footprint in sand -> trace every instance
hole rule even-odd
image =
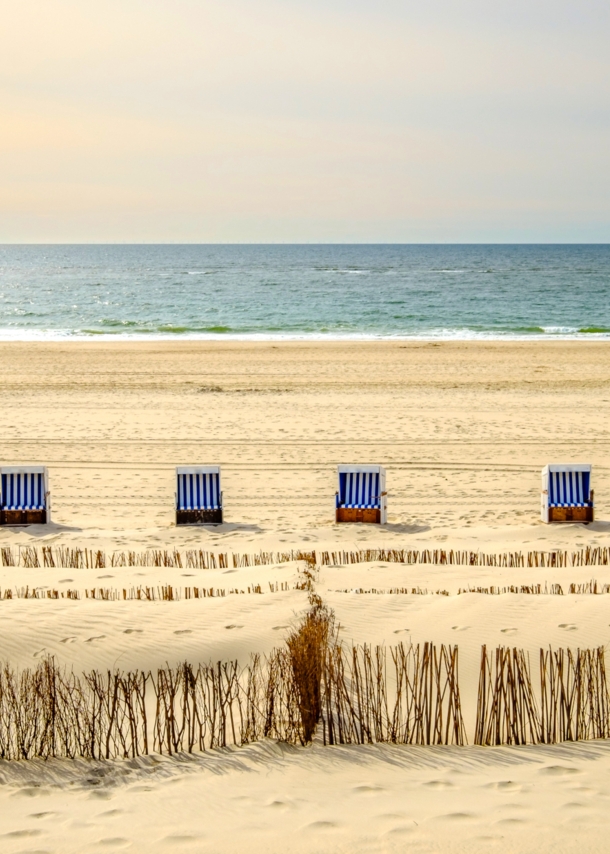
[[[395,635],[396,634],[401,633],[405,633],[410,632],[410,629],[408,628],[404,628],[402,629],[394,630]]]
[[[285,801],[277,799],[267,804],[268,807],[279,811],[286,811],[294,807],[290,804]]]
[[[69,583],[73,582],[73,580],[72,578],[68,578],[66,579],[62,579],[57,583]]]
[[[42,835],[42,831],[37,829],[24,829],[10,832],[3,834],[4,838],[16,838],[14,839],[23,838],[34,837]]]
[[[42,648],[42,649],[37,651],[33,653],[33,657],[38,657],[42,655],[46,652],[46,648]]]
[[[289,626],[287,625],[278,625],[280,626],[276,626],[272,627],[272,630],[277,631],[289,628]]]
[[[508,627],[510,628],[501,629],[501,632],[507,634],[512,635],[518,632],[517,628],[513,627]]]
[[[306,829],[317,830],[333,830],[339,826],[336,822],[330,821],[316,821],[306,826]]]
[[[30,798],[41,797],[45,797],[51,794],[51,790],[42,786],[32,785],[25,785],[25,786],[16,790],[12,795],[12,797],[25,797]]]
[[[467,626],[461,626],[457,625],[459,626],[453,626],[452,629],[458,631],[464,631],[469,629],[471,627]]]
[[[243,625],[230,624],[225,626],[225,629],[239,629],[243,628]]]
[[[89,643],[90,643],[100,639],[103,639],[107,636],[103,635],[99,635],[101,636],[94,636],[89,638],[84,642]]]
[[[582,773],[580,770],[569,766],[551,765],[553,766],[547,766],[539,770],[538,773],[550,776],[568,776]]]
[[[130,629],[126,629],[123,633],[129,634],[136,633],[141,633],[144,631],[141,629],[135,629],[131,628]]]
[[[465,812],[458,812],[441,815],[440,814],[437,818],[441,820],[452,821],[459,821],[461,822],[471,820],[477,816],[473,813],[464,811]]]
[[[176,630],[175,629],[174,634],[181,635],[188,634],[192,633],[192,630],[185,629],[187,630]]]
[[[406,824],[399,825],[389,830],[387,835],[392,836],[399,836],[403,835],[410,834],[414,831],[417,826],[417,824],[413,819],[410,824],[404,825]]]
[[[103,579],[112,578],[115,576],[108,574],[106,575],[102,575],[98,576],[98,579]]]
[[[60,640],[61,644],[73,643],[78,639],[74,636],[70,636]]]
[[[563,624],[559,624],[559,626],[558,627],[568,631],[573,631],[578,630],[578,627],[574,624],[570,623],[567,623]]]

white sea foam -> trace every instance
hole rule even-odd
[[[19,329],[0,329],[0,342],[98,342],[191,340],[214,341],[400,341],[496,341],[569,340],[610,340],[610,332],[584,333],[576,331],[530,333],[526,334],[506,331],[482,331],[463,329],[435,329],[410,333],[328,332],[250,332],[246,333],[234,332],[193,332],[173,333],[149,332],[87,333],[83,331]]]

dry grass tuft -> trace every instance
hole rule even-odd
[[[322,698],[321,694],[322,676],[328,653],[329,646],[336,642],[335,617],[334,612],[325,605],[317,594],[310,592],[309,597],[310,607],[298,627],[290,633],[286,641],[290,657],[290,662],[298,700],[304,743],[309,743],[312,739],[322,711]]]

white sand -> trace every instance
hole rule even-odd
[[[261,345],[184,343],[180,345],[1,345],[0,394],[4,462],[41,461],[50,467],[53,525],[0,531],[0,545],[69,545],[102,549],[193,548],[242,552],[296,548],[466,548],[499,551],[610,545],[610,348],[604,344],[471,344]],[[543,748],[452,748],[364,747],[294,749],[267,743],[190,759],[103,763],[65,762],[0,763],[1,851],[163,851],[347,852],[438,851],[606,851],[604,828],[610,751],[605,741]],[[1,568],[0,587],[46,586],[59,589],[167,584],[227,588],[261,584],[264,594],[174,602],[0,601],[1,658],[25,667],[49,653],[76,669],[150,667],[187,659],[194,662],[249,656],[276,646],[307,601],[301,591],[269,592],[269,582],[296,582],[296,565],[222,571],[132,567],[95,570]],[[536,655],[539,646],[596,646],[610,641],[610,598],[603,596],[455,595],[461,586],[610,581],[610,568],[543,569],[365,564],[323,569],[316,589],[336,612],[345,640],[376,643],[432,641],[459,644],[462,703],[471,737],[481,643],[515,645]],[[539,520],[540,469],[547,461],[592,461],[598,521],[591,525],[544,526]],[[383,462],[388,470],[389,525],[336,527],[332,522],[337,462]],[[211,529],[173,527],[173,466],[188,463],[222,463],[226,525]],[[337,591],[419,587],[448,590],[451,596],[377,595]]]

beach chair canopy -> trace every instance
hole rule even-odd
[[[588,464],[573,464],[569,465],[551,464],[544,468],[542,473],[544,486],[548,491],[548,507],[585,507],[591,505],[591,474],[592,466]]]
[[[203,466],[189,467],[185,466],[176,468],[177,478],[177,510],[217,510],[221,508],[222,496],[221,498],[220,466]]]
[[[47,510],[47,469],[43,466],[16,466],[0,468],[1,478],[1,492],[0,505],[2,510]]]
[[[338,490],[336,498],[336,506],[351,509],[376,509],[382,507],[382,493],[385,493],[385,469],[378,465],[339,465],[338,470]]]

